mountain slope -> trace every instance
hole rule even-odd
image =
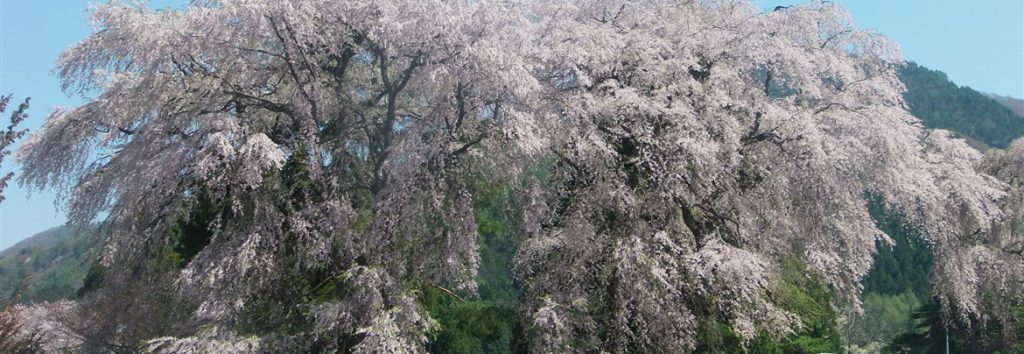
[[[34,247],[48,248],[67,237],[67,229],[63,227],[54,227],[22,240],[7,248],[0,251],[0,259],[17,253],[23,249]]]
[[[1024,119],[1024,100],[1011,97],[988,93],[984,93],[984,95],[1000,103],[1008,108],[1023,119]]]
[[[18,243],[0,253],[0,298],[9,299],[24,285],[24,291],[17,300],[24,303],[53,300],[74,297],[91,265],[96,258],[102,245],[102,238],[96,228],[77,231],[67,227],[58,227],[42,232]]]
[[[909,61],[898,73],[907,88],[904,98],[914,116],[922,120],[926,127],[951,130],[974,142],[981,142],[990,147],[1005,148],[1014,139],[1024,135],[1024,119],[995,100],[966,86],[959,86],[949,80],[945,73],[929,69]]]

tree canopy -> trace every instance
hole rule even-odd
[[[783,337],[806,327],[828,333],[826,301],[858,308],[862,277],[870,270],[877,241],[891,242],[870,216],[869,195],[879,196],[886,208],[900,211],[934,249],[934,292],[950,315],[987,319],[1021,296],[1024,261],[1006,243],[1019,238],[1019,229],[1002,224],[1009,184],[974,169],[982,155],[945,131],[925,129],[904,107],[898,50],[882,36],[855,29],[845,11],[825,1],[763,13],[748,1],[420,1],[198,0],[182,10],[153,11],[136,2],[111,2],[93,7],[94,33],[62,54],[56,67],[67,91],[92,97],[84,105],[55,111],[19,150],[22,185],[61,190],[70,218],[80,226],[104,217],[111,230],[101,260],[103,286],[78,302],[34,310],[64,319],[63,343],[76,342],[85,350],[423,352],[440,319],[480,312],[502,315],[504,307],[452,306],[437,297],[476,297],[482,215],[473,209],[483,190],[470,186],[473,171],[493,170],[515,190],[523,240],[512,263],[522,285],[522,327],[499,327],[504,334],[522,330],[533,352],[691,352],[702,327],[724,325],[743,346],[760,337]],[[162,323],[132,313],[160,314]],[[812,292],[786,290],[796,282]],[[163,284],[141,292],[138,284]]]

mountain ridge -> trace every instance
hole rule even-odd
[[[992,99],[1008,108],[1019,116],[1024,120],[1024,99],[1021,99],[1009,96],[1005,96],[992,93],[982,92],[982,94]]]

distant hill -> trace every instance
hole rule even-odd
[[[913,115],[922,120],[926,127],[945,129],[958,133],[976,146],[979,142],[991,147],[1004,148],[1014,139],[1024,135],[1024,119],[1019,115],[996,100],[965,86],[959,86],[949,80],[945,73],[929,69],[909,61],[898,73],[907,88],[904,98]]]
[[[995,94],[989,93],[983,93],[988,97],[998,102],[1008,108],[1019,116],[1024,120],[1024,100],[1011,97],[1007,96],[1003,96]]]
[[[101,250],[103,238],[96,227],[77,231],[67,227],[57,227],[42,232],[20,242],[0,253],[0,299],[11,299],[23,283],[24,279],[28,278],[24,291],[18,301],[24,303],[53,300],[74,297],[89,269]]]
[[[68,236],[67,228],[62,227],[55,227],[41,232],[35,235],[25,239],[1,251],[0,252],[0,258],[4,258],[21,250],[32,247],[48,247],[62,240]]]

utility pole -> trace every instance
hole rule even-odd
[[[945,340],[945,354],[949,354],[950,353],[949,346],[949,339],[948,326],[944,324]]]

